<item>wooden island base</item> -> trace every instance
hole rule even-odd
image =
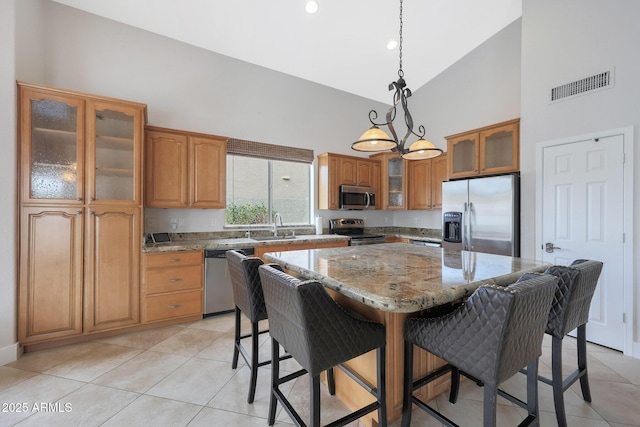
[[[400,417],[402,413],[403,393],[404,348],[403,327],[405,319],[416,314],[410,313],[399,313],[385,312],[365,305],[353,299],[331,290],[327,289],[334,299],[342,306],[360,314],[368,319],[382,323],[386,328],[386,372],[387,394],[387,411],[388,423]],[[356,410],[374,401],[373,396],[366,391],[339,369],[335,369],[336,396],[351,410]],[[421,349],[414,348],[414,371],[415,379],[446,364],[443,360]],[[376,384],[376,361],[375,350],[347,362],[348,366],[356,371],[372,384]],[[427,401],[440,394],[449,391],[450,375],[448,374],[430,383],[413,395],[420,396],[422,400]],[[373,412],[360,419],[367,427],[378,427],[377,412]]]

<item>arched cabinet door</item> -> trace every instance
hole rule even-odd
[[[19,340],[22,344],[77,335],[82,334],[83,240],[83,209],[74,207],[62,208],[54,206],[47,207],[23,207],[21,212],[20,253],[19,306],[19,320],[18,324]]]

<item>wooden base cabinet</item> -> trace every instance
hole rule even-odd
[[[203,314],[203,290],[204,274],[203,251],[182,251],[180,252],[148,253],[143,255],[143,283],[142,288],[144,297],[142,306],[143,322],[154,322],[162,320]]]
[[[141,247],[140,208],[94,208],[87,210],[77,207],[47,207],[27,206],[22,208],[21,223],[21,236],[19,304],[19,342],[24,343],[37,342],[139,324],[139,262]]]
[[[20,247],[20,270],[18,340],[22,343],[67,337],[81,334],[83,322],[82,308],[83,268],[83,222],[84,216],[81,209],[76,208],[46,207],[24,207],[21,214]]]
[[[85,256],[86,263],[85,296],[85,332],[99,331],[138,324],[140,320],[139,309],[140,285],[139,287],[141,242],[140,217],[140,208],[117,209],[106,207],[90,209],[87,221],[87,237]]]

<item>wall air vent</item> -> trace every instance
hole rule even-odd
[[[551,89],[551,102],[554,102],[577,96],[586,93],[609,88],[613,86],[613,69],[569,83],[561,85]]]

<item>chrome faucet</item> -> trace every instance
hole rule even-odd
[[[279,212],[277,212],[274,214],[273,221],[274,219],[273,230],[273,236],[276,237],[278,236],[278,226],[283,226],[282,218]]]

